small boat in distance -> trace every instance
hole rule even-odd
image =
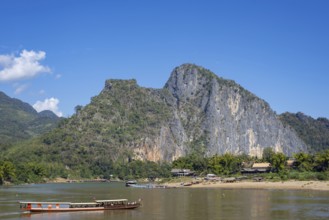
[[[29,202],[19,201],[21,210],[25,211],[36,212],[62,212],[83,211],[97,211],[106,210],[129,209],[133,209],[138,208],[141,204],[141,200],[132,202],[130,202],[126,199],[118,199],[114,200],[95,200],[94,202],[84,203],[61,202]]]
[[[158,189],[162,188],[160,189],[171,188],[165,185],[149,184],[132,184],[130,185],[129,186],[129,187],[134,188],[139,188],[154,189]]]
[[[145,188],[152,189],[157,188],[157,185],[151,184],[132,184],[130,185],[129,186],[129,187],[136,188]]]
[[[137,184],[137,181],[135,180],[129,180],[127,181],[126,182],[126,186],[129,187]]]

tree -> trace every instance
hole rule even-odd
[[[78,104],[75,108],[75,113],[78,114],[83,108],[83,106],[79,105]]]
[[[174,168],[186,169],[190,169],[201,173],[207,169],[207,161],[205,158],[194,153],[191,154],[185,157],[181,157],[174,161],[173,162],[172,164]]]
[[[263,149],[263,153],[262,157],[264,162],[269,162],[271,163],[273,156],[275,153],[271,147],[267,147]]]
[[[240,169],[241,163],[240,158],[229,153],[227,153],[223,155],[215,155],[209,159],[208,166],[209,170],[214,173],[217,174],[222,174],[227,175],[229,174],[238,172]]]
[[[302,152],[301,152],[294,155],[296,168],[300,171],[311,171],[313,168],[313,156],[309,154]]]
[[[1,165],[0,167],[0,183],[2,186],[3,182],[3,171]]]
[[[188,161],[191,165],[192,166],[192,170],[196,171],[201,173],[202,172],[206,170],[207,168],[207,160],[202,156],[198,155],[194,153],[194,154],[189,155],[188,157]]]
[[[28,183],[32,183],[43,182],[43,178],[46,177],[46,169],[44,164],[41,164],[37,162],[29,162],[27,163],[18,165],[18,180],[24,182]]]
[[[329,150],[325,150],[325,151],[316,154],[314,164],[315,164],[314,168],[318,171],[328,171],[329,169]]]
[[[279,152],[280,153],[276,153],[272,156],[272,160],[270,161],[272,166],[272,169],[276,172],[280,172],[284,170],[285,168],[285,164],[287,159],[286,157],[283,153]]]
[[[14,165],[9,161],[4,161],[0,166],[0,182],[3,183],[5,181],[13,182],[16,177],[16,174]]]
[[[215,174],[219,174],[223,172],[223,168],[220,163],[220,157],[219,155],[215,155],[210,158],[209,157],[208,164],[208,168],[210,171],[211,172]]]
[[[186,169],[192,169],[192,164],[190,164],[187,158],[188,157],[179,157],[178,159],[174,160],[172,164],[173,168]]]

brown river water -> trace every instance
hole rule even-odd
[[[199,220],[250,219],[257,220],[276,219],[280,220],[289,219],[305,219],[310,220],[329,219],[329,191],[292,190],[236,189],[195,189],[190,188],[154,189],[133,188],[125,187],[124,183],[112,182],[110,183],[72,183],[38,184],[4,187],[0,187],[0,220],[5,219],[49,219],[53,220],[94,219],[126,220],[130,219],[137,220]],[[40,201],[87,202],[91,202],[95,199],[119,199],[124,198],[131,200],[135,200],[142,199],[142,207],[132,210],[116,210],[84,212],[62,213],[53,213],[31,214],[20,211],[18,201]]]

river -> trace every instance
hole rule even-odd
[[[136,220],[200,220],[249,219],[258,220],[276,219],[280,220],[287,219],[305,219],[310,220],[329,219],[329,191],[278,190],[222,189],[193,189],[189,188],[157,189],[130,188],[124,186],[124,183],[112,182],[110,183],[70,183],[36,184],[4,187],[0,187],[0,219],[48,219],[55,220],[91,219],[95,220],[100,219],[123,220],[133,219]],[[118,199],[121,198],[126,198],[130,200],[135,200],[142,199],[143,206],[134,210],[116,210],[88,212],[66,213],[52,213],[32,214],[21,212],[17,201],[53,201],[76,202],[89,202],[95,199]]]

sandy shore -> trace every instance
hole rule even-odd
[[[203,181],[203,182],[197,184],[193,184],[190,186],[183,186],[179,183],[173,183],[165,184],[171,187],[180,187],[203,188],[216,188],[239,189],[281,189],[286,190],[284,189],[301,190],[318,190],[329,191],[329,181],[295,181],[273,182],[261,182],[245,181],[229,183],[215,182],[207,182]]]
[[[329,181],[295,181],[295,180],[279,182],[271,182],[267,181],[257,182],[250,180],[239,181],[231,183],[225,183],[218,181],[219,182],[204,181],[204,180],[197,184],[193,184],[190,186],[182,186],[180,182],[162,184],[169,187],[178,187],[201,188],[215,188],[238,189],[281,189],[286,190],[284,189],[301,190],[316,190],[329,191]],[[51,182],[54,183],[62,183],[69,181],[66,179],[61,179],[59,178]],[[193,182],[193,179],[185,179],[183,183],[188,183]]]

